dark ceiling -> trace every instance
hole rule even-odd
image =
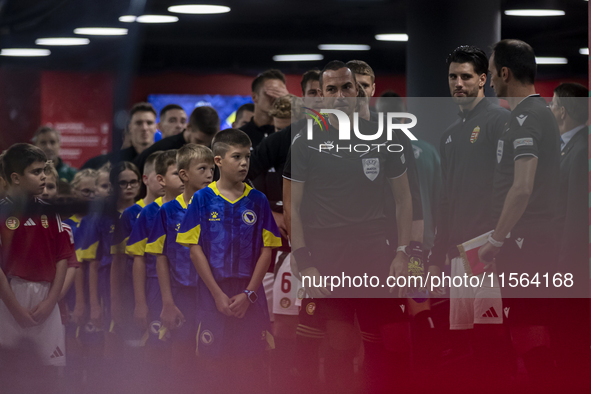
[[[52,47],[50,57],[32,59],[0,57],[0,66],[30,66],[51,69],[86,70],[114,70],[123,53],[131,53],[130,48],[136,48],[138,73],[148,73],[173,70],[199,72],[255,72],[271,67],[277,67],[286,72],[300,72],[314,66],[319,67],[328,60],[358,58],[365,60],[378,71],[402,75],[405,71],[406,44],[402,42],[379,42],[373,36],[379,33],[404,33],[406,29],[406,0],[348,0],[310,1],[248,0],[204,1],[209,4],[221,4],[231,6],[231,13],[216,15],[177,15],[180,19],[178,23],[157,25],[118,23],[118,17],[129,13],[130,4],[142,5],[144,0],[0,0],[0,47],[35,47],[34,40],[41,37],[74,36],[73,28],[88,26],[116,26],[129,28],[133,25],[138,29],[135,45],[122,48],[126,40],[133,39],[134,35],[123,37],[90,37],[91,44],[81,47]],[[501,16],[502,38],[519,38],[531,44],[539,56],[563,56],[568,58],[569,65],[538,67],[541,76],[568,76],[587,77],[587,57],[578,53],[579,48],[588,46],[588,2],[581,0],[544,1],[508,0],[501,2],[501,9],[516,8],[559,8],[567,13],[562,17],[525,18]],[[322,62],[276,63],[272,60],[273,54],[322,53],[325,58]],[[318,51],[317,45],[329,43],[350,43],[369,44],[372,50],[365,52]],[[143,14],[168,14],[167,7],[174,4],[198,3],[197,1],[147,0]],[[450,3],[461,4],[461,0],[456,0]]]

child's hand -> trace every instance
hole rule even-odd
[[[227,316],[233,316],[234,314],[230,308],[231,301],[228,296],[224,293],[220,291],[220,295],[214,296],[214,298],[218,311],[222,313]]]
[[[134,319],[136,323],[140,329],[145,329],[148,325],[148,308],[146,304],[147,303],[139,303],[135,305],[134,312]]]
[[[55,302],[52,302],[46,299],[41,301],[38,305],[31,309],[30,313],[32,318],[34,319],[37,324],[42,324],[47,319],[54,309],[56,304]]]
[[[251,302],[248,299],[246,293],[241,293],[234,296],[230,299],[230,305],[229,307],[235,317],[239,318],[243,318]]]
[[[72,313],[72,318],[74,322],[77,326],[82,326],[84,323],[85,305],[80,303],[76,303],[74,309]]]
[[[25,328],[32,327],[38,325],[38,324],[31,315],[30,311],[20,305],[18,305],[15,309],[11,311],[12,315],[17,322],[21,328]]]
[[[173,330],[177,328],[186,321],[185,317],[175,304],[164,304],[160,317],[165,328],[169,330]]]
[[[97,304],[91,304],[90,307],[90,320],[93,325],[97,328],[103,328],[102,324],[103,312],[101,306]]]

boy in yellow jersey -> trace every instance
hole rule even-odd
[[[147,295],[153,303],[148,302],[151,323],[149,325],[150,333],[155,334],[159,331],[163,340],[170,336],[172,346],[170,367],[173,372],[173,381],[181,382],[194,374],[195,356],[195,322],[197,273],[191,262],[189,250],[176,242],[176,234],[194,193],[205,187],[212,181],[214,167],[213,154],[209,148],[195,144],[187,144],[177,151],[177,164],[179,176],[185,187],[184,192],[172,201],[163,204],[153,226],[145,251],[156,258],[156,267],[159,285],[158,299],[148,288]],[[155,337],[159,337],[151,334],[149,338]]]
[[[213,373],[217,375],[212,381],[213,387],[222,388],[227,392],[265,392],[265,349],[270,335],[267,331],[270,325],[266,300],[262,282],[271,260],[271,248],[281,246],[280,234],[265,195],[243,183],[248,171],[251,141],[244,132],[234,129],[226,129],[214,136],[213,147],[216,164],[220,170],[220,180],[195,193],[180,227],[176,242],[190,247],[191,259],[198,273],[198,297],[197,314],[199,355],[208,358],[208,364],[214,367]]]

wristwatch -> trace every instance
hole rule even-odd
[[[254,291],[244,290],[244,292],[247,296],[248,300],[252,303],[254,303],[257,301],[258,297],[257,293]]]
[[[401,245],[403,246],[398,246],[396,251],[399,252],[403,252],[408,258],[410,255],[410,251],[408,249],[408,245]]]

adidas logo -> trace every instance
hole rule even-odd
[[[59,345],[58,348],[57,346],[53,353],[50,357],[51,359],[61,357],[65,356],[64,355],[60,348],[59,349]]]
[[[516,119],[521,127],[528,116],[523,114],[518,116],[517,117]]]
[[[34,226],[36,225],[34,221],[30,218],[25,222],[24,226]]]
[[[445,145],[446,144],[450,143],[452,142],[451,135],[446,139]]]
[[[490,309],[486,311],[487,312],[483,314],[482,317],[493,317],[497,318],[498,316],[494,308],[495,307],[491,307]]]

